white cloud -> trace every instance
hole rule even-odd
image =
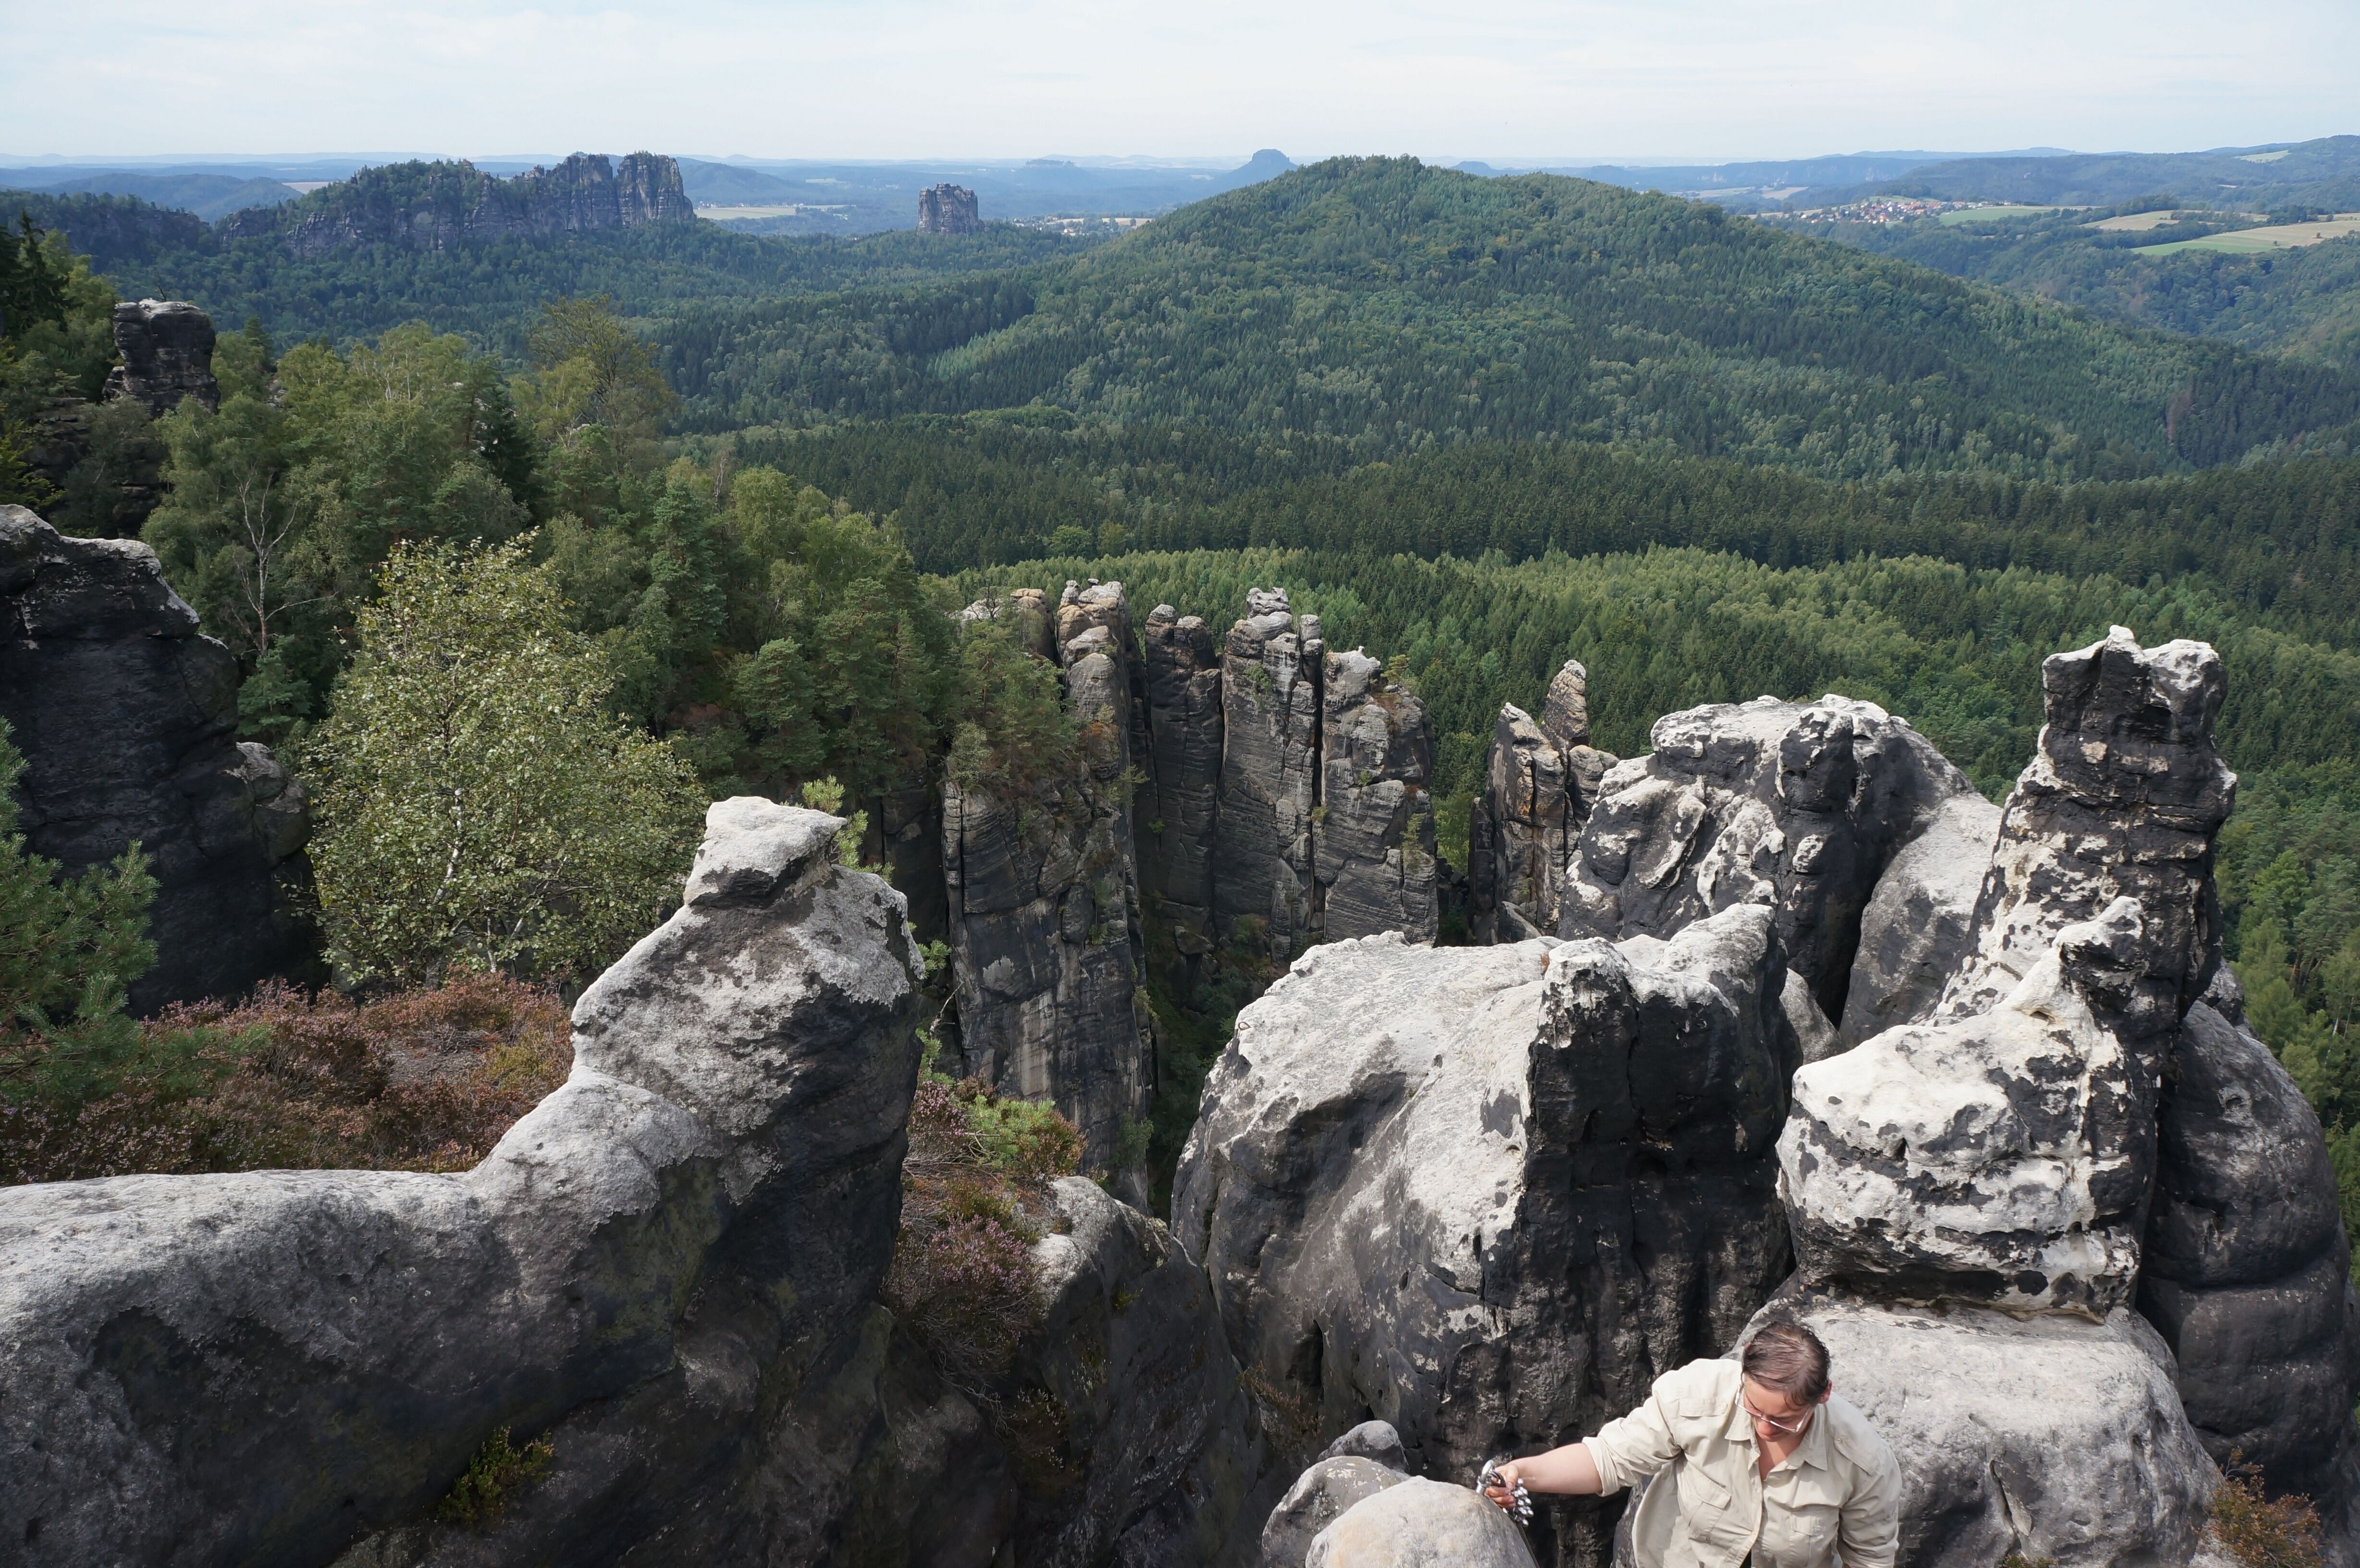
[[[71,6],[0,0],[0,98],[9,103],[8,152],[98,154],[427,148],[477,153],[634,148],[792,157],[1001,156],[1059,152],[1415,151],[1429,157],[1786,156],[1878,147],[1961,148],[2038,145],[2166,149],[2296,138],[2354,130],[2350,84],[2360,60],[2360,10],[2346,0],[2257,0],[2229,20],[2212,0],[1939,0],[1901,7],[1886,0],[1499,0],[1481,7],[1392,0],[1306,4],[1211,0],[1181,5],[1072,0],[809,0],[514,5],[498,0],[103,0]]]

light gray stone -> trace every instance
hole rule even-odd
[[[1901,850],[1879,879],[1863,911],[1838,1041],[1845,1049],[1896,1025],[1923,1021],[1931,1016],[1946,985],[1972,952],[1974,911],[1996,840],[2003,811],[1977,793],[1953,795],[1942,801],[1925,828]]]
[[[1531,1568],[1535,1558],[1516,1523],[1467,1486],[1415,1478],[1360,1501],[1317,1536],[1306,1558],[1306,1568]]]
[[[1327,1527],[1361,1500],[1408,1481],[1408,1475],[1362,1456],[1323,1457],[1304,1471],[1270,1515],[1260,1538],[1263,1568],[1301,1568],[1313,1543]]]
[[[574,1073],[463,1175],[326,1171],[122,1179],[0,1189],[0,1527],[24,1563],[320,1563],[376,1531],[357,1560],[610,1563],[659,1536],[667,1558],[813,1560],[847,1508],[867,1437],[845,1428],[846,1403],[873,1409],[887,1327],[870,1306],[896,1230],[920,970],[897,892],[825,858],[836,819],[740,801],[716,809],[728,862],[778,866],[767,898],[707,862],[693,879],[733,891],[687,905],[600,977],[577,1005]],[[552,1432],[554,1465],[489,1533],[410,1525],[443,1495],[489,1433]],[[746,843],[762,819],[807,858]]]
[[[1431,792],[1432,745],[1426,709],[1415,693],[1387,679],[1380,662],[1357,649],[1326,656],[1321,684],[1320,789],[1313,821],[1316,928],[1322,940],[1334,941],[1399,930],[1415,942],[1433,942],[1438,927],[1437,866]]]

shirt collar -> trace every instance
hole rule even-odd
[[[1824,1470],[1832,1470],[1827,1429],[1830,1404],[1824,1401],[1816,1407],[1811,1421],[1791,1459],[1797,1465],[1813,1465]],[[1726,1438],[1759,1446],[1752,1421],[1743,1408],[1742,1384],[1730,1396],[1724,1429]]]

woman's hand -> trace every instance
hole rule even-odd
[[[1514,1489],[1522,1475],[1519,1462],[1513,1460],[1500,1465],[1491,1472],[1492,1482],[1482,1488],[1481,1496],[1504,1511],[1514,1512]]]

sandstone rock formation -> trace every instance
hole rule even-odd
[[[1618,764],[1606,774],[1579,845],[1559,929],[1561,934],[1666,935],[1707,914],[1751,900],[1773,905],[1787,964],[1803,976],[1830,1021],[1842,1018],[1862,909],[1893,857],[1930,822],[1944,801],[1972,789],[1964,776],[1909,726],[1870,703],[1831,695],[1808,705],[1759,699],[1751,703],[1710,705],[1665,716],[1652,727],[1652,754]]]
[[[216,332],[207,313],[191,303],[147,299],[119,302],[114,309],[113,333],[119,362],[107,378],[105,397],[137,399],[158,418],[174,410],[185,397],[194,397],[208,410],[219,408],[219,387],[211,368]]]
[[[1329,654],[1315,615],[1295,618],[1284,590],[1251,591],[1247,616],[1232,626],[1222,651],[1221,763],[1212,861],[1213,921],[1218,941],[1281,963],[1315,942],[1401,929],[1418,941],[1432,941],[1439,921],[1432,811],[1430,726],[1422,702],[1360,651]]]
[[[2234,1025],[2234,988],[2220,980],[2211,847],[2235,784],[2212,746],[2223,677],[2211,648],[2183,641],[2145,650],[2120,627],[2102,642],[2045,661],[2046,727],[2001,822],[1962,959],[1930,1018],[1889,1029],[1795,1075],[1793,1116],[1780,1142],[1783,1184],[1801,1269],[1785,1310],[1819,1327],[1854,1398],[1904,1453],[1905,1550],[1915,1563],[1967,1568],[2009,1552],[2065,1563],[2188,1561],[2216,1476],[2212,1459],[2245,1442],[2267,1454],[2278,1485],[2299,1477],[2322,1505],[2342,1562],[2353,1552],[2355,1317],[2340,1225],[2323,1212],[2333,1186],[2316,1124],[2263,1048]],[[1932,854],[1912,878],[1932,907],[1953,911],[1972,851],[1962,843]]]
[[[279,207],[246,209],[223,219],[214,231],[226,239],[273,237],[293,256],[308,258],[382,245],[411,249],[445,250],[468,241],[548,236],[695,221],[675,158],[638,151],[612,163],[603,155],[574,153],[552,169],[535,168],[509,180],[485,174],[467,162],[411,162],[361,170],[349,179]]]
[[[1201,617],[1179,614],[1169,604],[1152,609],[1143,626],[1144,705],[1149,738],[1144,756],[1146,779],[1137,810],[1140,881],[1147,909],[1171,934],[1180,968],[1166,981],[1184,995],[1198,978],[1198,963],[1214,945],[1214,858],[1224,744],[1223,671],[1213,632]]]
[[[158,884],[149,927],[158,949],[157,965],[131,987],[133,1007],[145,1012],[171,1000],[232,995],[307,962],[313,943],[300,899],[311,874],[300,851],[309,829],[302,789],[263,746],[234,742],[238,666],[226,647],[199,633],[197,615],[165,585],[153,550],[135,540],[64,539],[29,510],[0,506],[0,711],[28,766],[19,787],[27,846],[71,874],[113,860],[133,841],[141,844]]]
[[[977,194],[971,190],[945,182],[923,189],[919,192],[917,229],[922,233],[947,234],[966,234],[978,233],[981,227]]]
[[[1359,1502],[1318,1535],[1304,1561],[1307,1568],[1530,1568],[1535,1558],[1516,1524],[1467,1486],[1412,1478]]]
[[[1839,1042],[1847,1048],[1896,1025],[1923,1021],[1932,1015],[1949,981],[1963,966],[1972,948],[1974,910],[1998,834],[2002,810],[1976,794],[1960,794],[1943,800],[1924,830],[1902,849],[1879,880],[1861,918],[1860,935],[1844,1006]]]
[[[1671,937],[1456,949],[1418,948],[1393,933],[1318,946],[1239,1018],[1236,1038],[1214,1070],[1174,1188],[1175,1231],[1209,1272],[1230,1345],[1262,1387],[1319,1434],[1376,1416],[1396,1427],[1415,1471],[1465,1480],[1491,1454],[1551,1446],[1623,1412],[1657,1373],[1726,1345],[1788,1267],[1771,1152],[1796,1050],[1778,1002],[1784,978],[1771,909],[1746,903],[1698,921]],[[1534,1535],[1543,1561],[1602,1554],[1605,1526],[1594,1508],[1542,1518]]]
[[[836,818],[757,800],[716,803],[680,911],[596,981],[576,1007],[574,1073],[465,1174],[281,1171],[214,1177],[137,1177],[0,1190],[0,1521],[22,1563],[324,1563],[359,1537],[355,1563],[822,1560],[854,1502],[854,1474],[870,1445],[888,1324],[870,1302],[892,1247],[915,1051],[918,962],[897,892],[835,862]],[[491,1433],[552,1432],[552,1467],[486,1530],[418,1524]]]
[[[2305,1493],[2319,1502],[2333,1533],[2351,1541],[2360,1494],[2352,1408],[2360,1396],[2360,1301],[2355,1303],[2335,1178],[2316,1115],[2268,1047],[2209,1000],[2190,1008],[2166,1072],[2156,1175],[2141,1261],[2137,1303],[2176,1356],[2180,1393],[2199,1438],[2217,1464],[2235,1454],[2258,1467],[2273,1491]],[[2235,999],[2217,986],[2211,997],[2234,1010]]]
[[[941,842],[964,1070],[1013,1094],[1051,1100],[1082,1129],[1092,1163],[1109,1160],[1127,1120],[1144,1116],[1154,1084],[1150,1025],[1143,999],[1143,954],[1131,804],[1131,643],[1127,604],[1120,583],[1070,587],[1055,615],[1055,644],[1082,742],[1079,766],[1070,777],[1044,777],[1022,785],[944,783]]]
[[[1568,659],[1552,681],[1540,721],[1510,703],[1502,709],[1491,745],[1483,791],[1474,804],[1470,820],[1469,917],[1477,942],[1514,941],[1557,931],[1575,849],[1606,772],[1618,759],[1590,746],[1585,669],[1579,661]]]

